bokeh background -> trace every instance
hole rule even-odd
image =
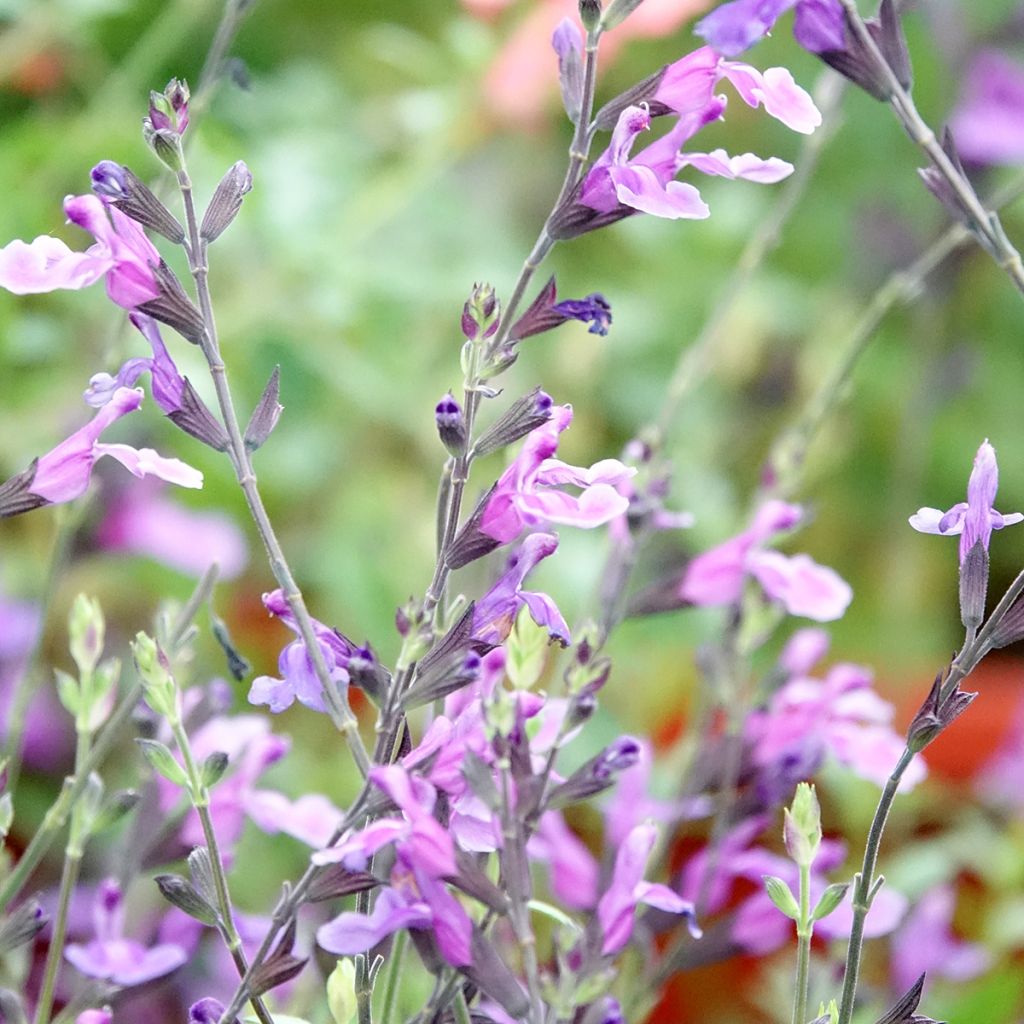
[[[459,312],[473,281],[489,281],[506,294],[561,182],[570,128],[559,105],[548,31],[568,5],[556,0],[412,3],[389,0],[255,0],[230,51],[239,61],[195,123],[190,169],[201,198],[235,159],[247,161],[256,183],[237,222],[212,250],[211,275],[222,344],[239,405],[251,408],[276,364],[286,413],[256,463],[265,496],[313,612],[393,659],[395,606],[426,587],[433,564],[433,506],[443,454],[433,425],[433,403],[459,380]],[[945,507],[960,499],[976,446],[987,436],[1000,452],[1002,510],[1024,509],[1022,300],[984,254],[970,249],[932,277],[912,304],[886,318],[812,448],[802,495],[815,515],[798,544],[851,581],[857,598],[834,632],[833,655],[871,665],[904,722],[959,637],[954,544],[912,533],[905,518],[922,503]],[[836,360],[839,343],[888,274],[909,261],[945,227],[945,214],[917,179],[921,159],[884,106],[850,90],[833,116],[838,125],[779,243],[733,308],[701,378],[677,409],[666,446],[674,468],[673,506],[696,515],[696,527],[672,543],[678,554],[717,542],[742,527],[768,446]],[[0,240],[49,232],[83,243],[62,221],[62,196],[87,191],[89,167],[106,157],[157,180],[160,170],[139,136],[148,91],[175,75],[196,79],[221,11],[217,0],[0,0]],[[713,216],[697,223],[633,219],[556,248],[548,264],[565,296],[602,291],[615,311],[607,339],[572,324],[527,342],[504,387],[513,396],[538,384],[577,411],[562,454],[582,464],[617,454],[660,407],[672,369],[715,307],[741,250],[777,200],[780,188],[709,179],[699,183]],[[941,880],[956,883],[956,930],[992,950],[992,968],[968,983],[934,982],[927,1011],[952,1022],[1012,1022],[1024,1014],[1024,827],[1020,815],[977,804],[973,776],[1005,738],[1024,694],[1024,673],[1012,654],[982,670],[981,695],[966,717],[928,753],[933,778],[900,804],[882,864],[889,881],[912,898]],[[93,372],[114,369],[140,346],[99,289],[20,298],[0,292],[0,478],[18,471],[88,417],[79,395]],[[148,624],[160,598],[187,596],[195,578],[154,559],[104,547],[105,522],[135,483],[104,466],[58,570],[37,671],[66,663],[65,612],[77,591],[98,595],[110,619],[111,649]],[[591,743],[625,730],[669,738],[687,718],[697,678],[693,650],[720,625],[717,614],[679,614],[623,624],[611,645],[616,666]],[[237,524],[250,550],[247,565],[217,593],[217,607],[257,671],[273,671],[285,632],[267,619],[258,597],[272,585],[227,462],[178,433],[148,405],[121,433],[202,468],[205,490],[171,496],[182,506],[216,512]],[[934,0],[907,13],[919,108],[938,125],[956,104],[962,70],[980,46],[996,44],[1024,58],[1024,19],[1011,0]],[[765,963],[732,964],[681,986],[665,1021],[783,1020],[791,950]],[[703,0],[651,0],[642,31],[622,30],[599,81],[599,102],[697,45],[690,28]],[[273,777],[285,792],[324,791],[341,801],[354,785],[344,753],[325,724],[300,708],[274,722],[295,740],[292,755]],[[52,508],[0,524],[0,585],[8,599],[42,601],[62,514]],[[573,621],[592,609],[605,540],[565,530],[558,562],[537,574]],[[800,161],[802,139],[733,99],[725,123],[708,130],[701,143]],[[236,887],[243,910],[265,911],[280,876],[302,862],[295,844],[249,836],[260,857],[239,856]],[[827,828],[852,836],[855,854],[878,791],[835,770],[821,783]],[[43,810],[69,754],[56,737],[36,759],[18,800],[21,841]],[[810,89],[822,72],[783,26],[750,57],[759,68],[784,63]],[[1024,532],[1010,531],[993,539],[993,591],[1024,566]],[[868,954],[869,983],[885,991],[887,943],[879,940]],[[175,359],[198,384],[198,354],[176,338]],[[206,643],[196,676],[224,673],[217,648]],[[1005,214],[1010,237],[1024,240],[1024,211]],[[985,189],[1007,179],[1013,169],[984,169]]]

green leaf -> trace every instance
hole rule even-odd
[[[155,771],[173,783],[183,787],[187,785],[187,777],[183,768],[177,761],[169,749],[163,744],[157,741],[149,739],[135,739],[146,759]]]
[[[77,679],[60,669],[55,669],[56,682],[58,695],[61,702],[70,715],[77,718],[80,709],[81,697],[80,687]]]
[[[786,916],[795,921],[799,919],[800,915],[799,907],[796,900],[787,884],[781,879],[776,876],[767,875],[763,876],[767,894],[777,908]]]
[[[811,921],[818,921],[832,913],[842,901],[851,883],[834,883],[825,889],[811,915]]]

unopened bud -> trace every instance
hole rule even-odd
[[[499,326],[499,306],[493,286],[485,283],[477,283],[474,287],[464,306],[461,321],[462,332],[470,342],[491,338]]]
[[[578,9],[581,22],[588,33],[593,31],[601,21],[602,9],[600,0],[579,0],[579,5]],[[641,1],[637,0],[637,5]]]
[[[439,436],[442,443],[451,455],[458,456],[464,454],[467,437],[465,417],[460,406],[449,391],[438,403],[435,410],[435,418]]]
[[[148,119],[153,129],[173,132],[179,136],[184,133],[188,125],[188,107],[190,94],[187,82],[172,77],[161,94],[151,90]]]
[[[335,1024],[350,1024],[357,1012],[357,1001],[355,993],[355,969],[353,961],[349,959],[338,960],[327,981],[327,1004],[332,1018]]]
[[[252,189],[253,177],[244,161],[237,161],[226,173],[218,185],[205,212],[200,230],[201,237],[209,242],[214,241],[232,222],[240,209],[243,197]]]
[[[128,168],[106,159],[91,169],[92,191],[140,224],[156,231],[177,245],[185,239],[184,230],[175,217],[147,186]]]
[[[144,699],[152,710],[172,723],[180,722],[180,699],[177,687],[170,670],[170,665],[166,656],[154,640],[144,633],[140,631],[131,645],[136,665],[143,682]]]
[[[814,786],[802,781],[797,787],[791,807],[784,810],[784,843],[791,858],[799,865],[809,867],[816,858],[822,837],[820,809]]]
[[[553,402],[552,397],[538,387],[513,403],[506,411],[478,440],[474,446],[474,457],[479,457],[501,449],[515,442],[550,419]]]
[[[102,610],[98,601],[80,593],[74,600],[69,616],[69,643],[71,654],[83,677],[93,672],[103,652],[105,632],[105,622]]]

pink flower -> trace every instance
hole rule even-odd
[[[140,225],[113,206],[107,206],[95,195],[68,196],[63,205],[68,219],[93,235],[97,242],[83,253],[72,251],[64,242],[51,236],[39,236],[30,244],[17,239],[0,250],[0,286],[16,294],[40,293],[60,289],[81,289],[106,276],[108,296],[123,308],[132,309],[158,296],[159,291],[153,271],[160,261],[159,253],[148,239]]]
[[[768,597],[782,604],[789,613],[821,621],[836,620],[843,615],[852,597],[852,589],[831,569],[817,564],[807,555],[786,556],[762,547],[775,535],[790,529],[801,520],[801,507],[774,500],[765,503],[758,511],[751,526],[747,531],[696,557],[686,567],[678,592],[679,598],[692,604],[705,606],[735,603],[740,598],[746,578],[753,577],[758,581]]]
[[[483,514],[480,526],[482,532],[504,543],[514,540],[525,527],[556,523],[588,528],[604,525],[626,510],[629,501],[616,491],[616,485],[634,475],[636,471],[613,459],[606,459],[586,468],[572,466],[553,458],[558,446],[560,433],[568,427],[572,419],[572,407],[567,405],[552,407],[550,419],[527,435],[520,453],[499,480]],[[577,497],[559,488],[572,485],[582,490]]]
[[[949,125],[955,139],[958,152],[964,160],[979,164],[1015,164],[1024,161],[1024,66],[998,50],[987,49],[979,52],[969,64],[960,98],[950,118]]]
[[[755,713],[748,721],[746,735],[752,746],[752,758],[759,767],[768,768],[788,759],[815,760],[828,751],[857,775],[883,786],[902,753],[906,742],[891,727],[894,708],[872,690],[870,675],[864,668],[850,664],[837,664],[830,669],[823,680],[802,676],[791,679],[773,695],[766,709]],[[906,770],[900,785],[900,792],[907,792],[926,776],[926,766],[918,755]]]

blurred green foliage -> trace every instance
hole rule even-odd
[[[412,4],[395,0],[258,0],[231,50],[245,63],[247,86],[224,82],[191,139],[191,172],[201,198],[233,161],[244,157],[256,180],[240,217],[211,253],[211,275],[223,348],[240,407],[252,407],[274,365],[280,365],[285,416],[256,462],[265,496],[314,614],[375,645],[385,662],[397,653],[393,609],[426,586],[433,563],[435,490],[443,455],[433,425],[433,403],[459,380],[459,313],[473,281],[488,280],[507,292],[561,182],[570,129],[551,90],[549,106],[529,128],[502,123],[487,106],[481,83],[495,55],[533,3],[523,0],[491,24],[472,19],[456,3]],[[876,666],[888,692],[921,691],[958,639],[953,544],[912,534],[905,518],[922,503],[945,507],[960,499],[975,448],[987,435],[1001,453],[1001,509],[1023,508],[1021,299],[984,254],[972,250],[936,274],[910,309],[889,316],[858,368],[848,395],[813,446],[805,494],[816,516],[798,544],[851,581],[857,598],[835,632],[835,653]],[[944,213],[917,180],[920,157],[886,109],[851,90],[842,102],[841,124],[784,236],[736,307],[706,376],[679,409],[670,440],[676,507],[696,513],[697,526],[673,545],[680,551],[715,543],[742,527],[767,446],[832,364],[837,344],[886,274],[909,260],[944,227]],[[148,91],[175,75],[195,79],[220,12],[216,0],[0,0],[0,240],[52,232],[80,246],[79,232],[62,226],[61,197],[87,189],[89,167],[104,157],[124,162],[145,178],[160,176],[138,133]],[[528,342],[504,384],[510,397],[538,384],[577,411],[563,457],[585,463],[616,454],[657,409],[673,366],[710,313],[747,238],[775,201],[777,188],[707,179],[699,184],[713,211],[709,221],[668,223],[641,216],[557,248],[549,262],[564,296],[603,291],[615,309],[612,333],[600,340],[575,323]],[[87,292],[0,298],[0,477],[17,471],[88,417],[78,396],[92,373],[115,368],[140,346],[97,286]],[[617,666],[592,743],[621,729],[650,732],[689,707],[695,678],[692,651],[720,622],[716,613],[627,622],[612,645]],[[246,576],[222,591],[217,603],[259,671],[272,671],[285,632],[267,623],[257,595],[272,585],[227,462],[178,433],[149,404],[120,431],[202,468],[207,487],[181,502],[229,511],[248,532],[254,553]],[[169,569],[101,552],[89,540],[104,503],[98,495],[57,592],[45,656],[59,663],[66,606],[80,589],[99,596],[111,622],[112,643],[145,627],[160,596],[186,596],[192,583]],[[957,70],[979,40],[996,31],[1015,5],[1005,0],[970,6],[942,0],[907,16],[919,108],[938,125],[956,98]],[[350,781],[329,729],[300,710],[281,722],[296,738],[296,753],[277,778],[290,792],[321,788],[341,799]],[[0,582],[10,594],[38,599],[57,518],[45,510],[0,526]],[[538,575],[573,621],[591,607],[605,548],[601,536],[564,531],[561,555]],[[800,160],[801,139],[732,99],[727,120],[701,136],[701,146]],[[952,1021],[1010,1021],[1020,989],[1007,958],[1002,973],[928,1008]],[[695,43],[686,30],[669,39],[632,41],[600,81],[599,100],[609,98]],[[822,801],[835,822],[862,828],[874,802],[871,787],[837,780]],[[809,88],[821,71],[782,29],[751,58],[760,67],[784,63]],[[1022,899],[1020,870],[995,883],[1011,902],[990,906],[987,922],[1009,952],[1024,941],[1007,908]],[[993,542],[994,586],[1008,582],[1024,559],[1024,533],[1010,532]],[[952,831],[988,842],[1020,858],[1024,836],[996,837],[981,818],[965,817]],[[241,888],[240,904],[256,910],[272,898],[277,874],[262,870]],[[175,337],[174,357],[203,392],[199,355]],[[962,846],[943,851],[936,873],[943,878],[974,859]],[[300,854],[281,843],[259,865],[293,872]],[[905,852],[892,880],[913,893],[920,862]],[[918,814],[949,797],[938,783],[912,799]],[[1004,218],[1011,237],[1024,239],[1024,213]],[[470,485],[485,487],[499,456]],[[164,253],[183,275],[180,254]]]

